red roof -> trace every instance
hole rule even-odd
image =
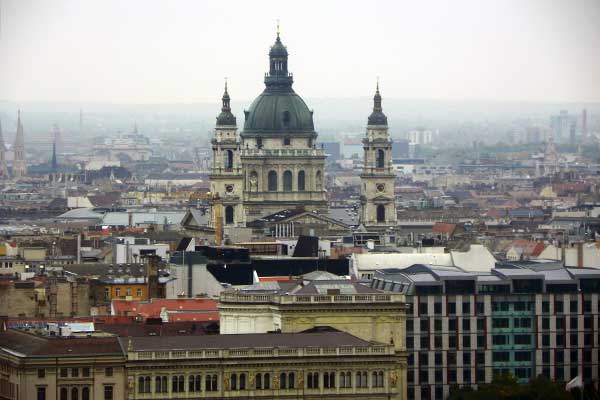
[[[456,228],[456,224],[445,223],[441,222],[436,222],[432,229],[433,233],[444,234],[449,234],[449,235],[453,234]]]
[[[148,318],[159,318],[162,310],[165,309],[169,316],[169,320],[171,320],[171,316],[175,313],[181,314],[176,321],[219,321],[219,314],[217,308],[217,301],[210,299],[189,299],[152,299],[148,302],[144,301],[132,301],[116,300],[112,302],[112,310],[114,315],[119,316],[140,316],[145,319]],[[193,318],[187,318],[190,314],[194,314]]]

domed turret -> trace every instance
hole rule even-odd
[[[224,93],[222,99],[222,107],[221,112],[218,116],[216,126],[236,126],[236,117],[232,114],[230,104],[230,97],[228,93],[227,86],[227,80],[225,83],[225,88]]]
[[[387,125],[387,119],[386,115],[382,111],[382,99],[379,90],[379,82],[377,82],[376,92],[374,98],[374,104],[373,111],[368,118],[368,125]]]

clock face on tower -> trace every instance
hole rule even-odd
[[[232,185],[229,184],[225,186],[226,193],[231,194],[232,194],[234,189],[233,185]]]
[[[377,192],[382,193],[385,191],[385,184],[381,183],[378,183],[376,186]]]

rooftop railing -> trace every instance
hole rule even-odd
[[[293,356],[297,357],[318,356],[324,357],[331,356],[351,356],[358,355],[362,356],[375,355],[395,355],[395,348],[391,345],[371,345],[369,346],[350,346],[322,347],[254,348],[216,349],[175,350],[165,351],[128,351],[128,360],[172,360],[195,359],[233,358],[286,357]]]

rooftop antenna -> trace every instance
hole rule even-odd
[[[280,36],[280,21],[281,20],[277,19],[277,38],[281,37]]]

